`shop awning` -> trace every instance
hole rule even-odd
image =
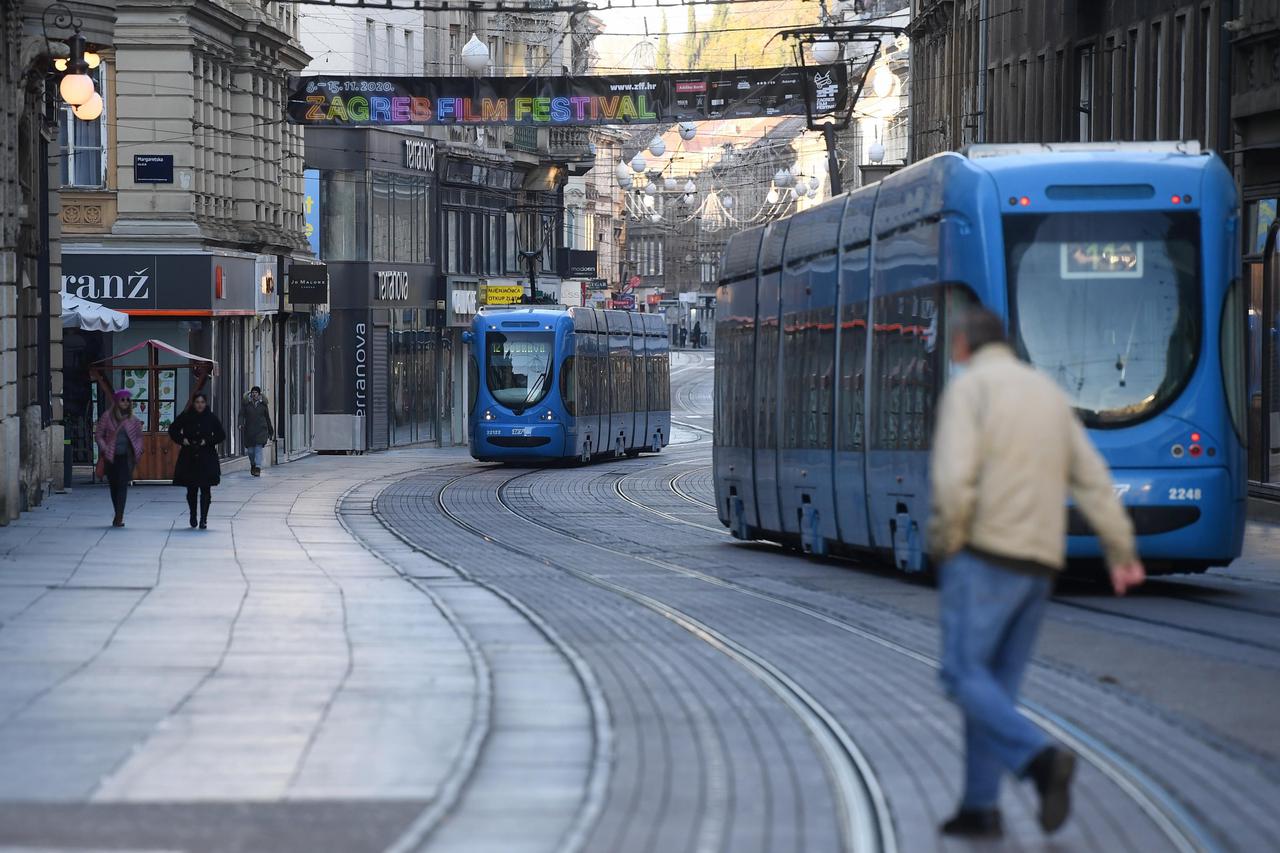
[[[117,332],[127,329],[129,325],[128,315],[63,291],[61,295],[62,303],[61,321],[64,328],[78,328],[86,331]]]
[[[121,358],[150,345],[183,359],[200,362],[215,364],[214,360],[189,353],[157,339],[147,339],[119,353],[111,355],[112,360]]]

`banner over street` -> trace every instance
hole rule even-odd
[[[806,89],[815,116],[835,112],[847,107],[848,79],[843,65],[635,75],[465,78],[455,77],[311,76],[290,78],[289,121],[309,126],[490,125],[571,126],[627,124],[668,124],[673,122],[805,114]]]

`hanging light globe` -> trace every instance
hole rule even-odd
[[[814,192],[818,191],[820,189],[822,181],[818,176],[814,176],[809,179],[809,186],[811,191]]]
[[[651,221],[656,223],[661,222],[663,218],[660,213],[654,212],[650,217]]]
[[[666,151],[666,147],[665,143],[660,136],[654,136],[651,140],[647,148],[654,157],[661,157]]]
[[[485,69],[489,63],[490,57],[489,47],[473,33],[472,38],[461,48],[460,57],[463,64],[468,70],[477,73]]]
[[[624,162],[620,162],[615,169],[615,175],[620,182],[624,180],[630,181],[631,176],[631,171],[629,165]]]
[[[84,74],[67,74],[62,79],[59,85],[59,91],[63,101],[72,106],[79,106],[89,101],[95,91],[93,81],[90,77]]]
[[[881,65],[877,68],[872,77],[872,88],[874,93],[877,97],[884,98],[889,96],[893,91],[896,85],[897,81],[896,75],[886,66]]]
[[[779,188],[787,188],[793,185],[794,181],[794,177],[788,169],[782,168],[775,173],[774,182]]]
[[[695,183],[691,179],[685,182],[683,189],[685,193],[691,195],[697,192],[697,188]]]
[[[778,202],[779,198],[779,193],[777,187],[771,187],[766,197],[766,201],[770,204],[774,204]]]
[[[664,190],[668,192],[675,192],[678,186],[677,180],[673,177],[667,177],[664,181]]]
[[[637,153],[630,162],[630,167],[633,172],[640,173],[645,171],[647,163],[642,153],[638,152]]]
[[[657,193],[657,188],[656,183],[650,182],[644,187],[644,192],[649,196],[655,196]]]
[[[721,205],[726,211],[731,210],[734,206],[734,197],[727,195],[721,197]]]
[[[643,204],[646,209],[653,209],[655,204],[655,196],[645,195],[643,198]]]
[[[618,183],[620,188],[625,190],[631,188],[633,184],[632,177],[628,174],[619,178]]]
[[[805,195],[802,193],[798,186],[790,188],[790,195],[792,200],[797,201]]]
[[[821,65],[829,65],[838,61],[842,52],[841,45],[836,42],[828,40],[815,41],[812,45],[811,54],[815,62]]]
[[[818,194],[818,187],[810,185],[806,193],[807,197],[812,198],[816,198]]]
[[[690,141],[695,137],[697,129],[696,125],[692,122],[681,122],[678,127],[678,132],[681,139],[685,141]]]
[[[93,121],[101,116],[103,109],[103,100],[100,94],[95,91],[85,103],[73,108],[73,112],[76,118],[85,121]]]
[[[868,158],[870,162],[878,164],[882,162],[886,155],[885,147],[882,142],[876,141],[871,144],[868,149]]]

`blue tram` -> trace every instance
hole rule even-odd
[[[665,322],[657,315],[585,308],[516,307],[481,309],[466,338],[471,350],[469,361],[470,411],[470,454],[481,461],[509,461],[634,456],[643,451],[659,452],[670,440],[669,347]]]
[[[929,505],[927,469],[936,402],[949,370],[949,323],[967,306],[978,302],[1004,316],[1019,355],[1061,383],[1109,465],[1119,494],[1133,518],[1143,559],[1152,573],[1202,570],[1240,555],[1247,499],[1244,449],[1246,296],[1240,281],[1238,199],[1231,177],[1221,160],[1192,143],[1105,144],[977,146],[923,160],[875,184],[776,222],[736,234],[725,248],[717,297],[714,477],[719,518],[739,538],[766,538],[813,553],[875,551],[907,571],[926,567],[924,524]],[[1069,507],[1068,556],[1079,563],[1098,559],[1100,550],[1082,517]]]

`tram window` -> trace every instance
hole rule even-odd
[[[575,356],[570,356],[565,358],[560,368],[560,395],[567,413],[572,417],[576,416],[576,393],[577,381],[575,371]]]
[[[876,300],[876,320],[873,332],[872,349],[874,383],[872,447],[885,450],[924,450],[931,446],[934,412],[939,387],[942,354],[936,345],[940,286],[931,285],[903,292],[885,295]]]
[[[1068,214],[1006,216],[1004,226],[1012,331],[1020,354],[1059,383],[1087,426],[1101,427],[1125,425],[1155,415],[1178,396],[1194,371],[1201,340],[1199,218],[1195,213],[1101,213],[1084,217]]]
[[[865,371],[867,302],[842,305],[840,314],[841,332],[841,355],[839,369],[841,400],[839,415],[840,423],[840,440],[839,449],[843,451],[861,451],[865,449],[864,444]]]
[[[468,410],[469,415],[474,413],[478,397],[479,385],[479,373],[477,360],[474,354],[469,354],[467,365],[467,379],[469,399]]]
[[[1224,301],[1220,332],[1222,374],[1228,407],[1234,429],[1242,444],[1246,442],[1247,404],[1245,348],[1247,331],[1247,317],[1244,298],[1244,289],[1241,280],[1237,278],[1231,284]]]

